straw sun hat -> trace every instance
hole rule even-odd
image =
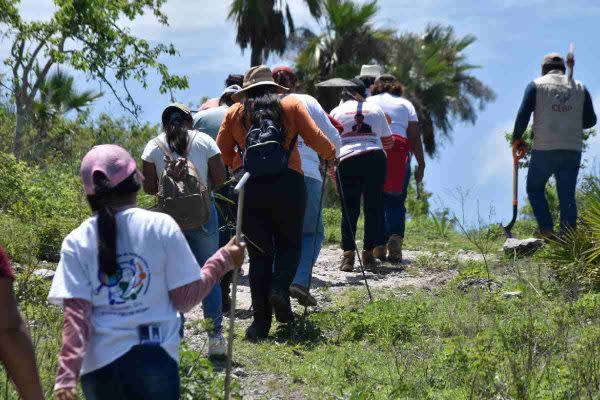
[[[250,68],[244,75],[243,86],[241,90],[232,95],[232,99],[235,101],[239,101],[244,98],[249,90],[255,87],[264,86],[271,86],[280,92],[287,92],[289,89],[275,83],[272,74],[272,72],[269,67],[263,65]]]

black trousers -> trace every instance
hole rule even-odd
[[[338,168],[341,181],[337,183],[342,189],[343,194],[342,209],[343,217],[341,222],[342,238],[342,250],[347,251],[356,249],[354,233],[356,233],[357,223],[360,214],[361,196],[363,200],[364,226],[364,250],[371,250],[380,245],[384,245],[384,214],[383,189],[386,177],[386,157],[383,150],[369,152],[352,157],[341,162]]]
[[[247,239],[250,268],[249,274],[252,302],[255,320],[271,323],[271,314],[269,302],[270,293],[274,292],[289,297],[289,288],[294,278],[301,254],[302,229],[306,202],[305,186],[303,176],[295,171],[289,169],[280,175],[273,177],[250,178],[246,186],[242,230]]]

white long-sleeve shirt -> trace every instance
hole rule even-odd
[[[321,131],[323,131],[327,137],[335,147],[336,151],[336,157],[340,155],[341,139],[338,130],[334,127],[326,113],[316,99],[310,95],[293,93],[288,96],[295,96],[301,100],[307,109],[309,114]],[[303,172],[305,176],[311,178],[322,181],[322,178],[319,169],[320,162],[317,153],[305,144],[302,137],[298,136],[297,144],[301,159]]]

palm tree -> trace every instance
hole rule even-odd
[[[436,151],[435,127],[444,136],[449,136],[455,120],[474,123],[477,117],[477,111],[483,110],[487,104],[495,99],[494,91],[472,75],[472,71],[480,67],[468,63],[463,51],[477,40],[474,36],[468,35],[461,38],[457,38],[452,27],[439,25],[429,25],[422,36],[410,33],[401,35],[390,42],[389,51],[388,71],[396,76],[405,85],[405,94],[413,103],[418,112],[425,148],[428,154],[433,155]]]
[[[382,63],[386,60],[386,43],[393,37],[394,31],[386,29],[378,29],[374,27],[373,20],[378,11],[377,0],[362,4],[358,4],[350,0],[325,0],[324,9],[324,18],[321,23],[322,33],[317,35],[307,30],[302,30],[302,40],[304,44],[296,60],[296,67],[303,77],[309,89],[315,81],[337,76],[348,78],[354,77],[360,70],[361,65],[375,61]]]
[[[67,73],[58,69],[44,81],[40,87],[40,96],[34,106],[35,114],[37,118],[52,118],[58,115],[64,115],[71,111],[81,111],[93,103],[94,101],[103,96],[104,93],[87,90],[79,93],[75,87],[75,78]]]
[[[272,52],[281,55],[286,51],[288,38],[294,34],[295,26],[288,2],[284,0],[233,0],[229,9],[228,19],[233,20],[237,27],[236,42],[242,50],[251,47],[251,66],[261,65]],[[322,0],[304,0],[311,14],[317,18],[321,15]]]
[[[48,145],[49,138],[49,134],[56,122],[58,117],[62,116],[72,111],[82,112],[99,98],[103,96],[103,92],[96,92],[92,90],[87,90],[80,92],[75,88],[75,78],[64,71],[58,69],[44,80],[40,87],[40,97],[34,101],[33,108],[33,125],[37,133],[36,140],[36,144],[42,146]]]

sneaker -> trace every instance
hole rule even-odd
[[[382,262],[385,262],[387,258],[386,253],[387,253],[387,249],[385,245],[380,245],[382,246],[378,246],[373,249],[373,253],[374,257],[378,259]]]
[[[290,287],[290,297],[297,299],[299,304],[306,307],[312,306],[313,307],[317,305],[317,301],[310,293],[308,289],[302,286],[293,283]]]
[[[284,323],[294,322],[294,315],[292,311],[290,302],[288,297],[285,296],[276,292],[270,295],[270,302],[274,310],[277,321]]]
[[[340,270],[346,272],[352,272],[354,269],[355,255],[355,251],[353,250],[349,250],[351,251],[344,251],[340,267]]]
[[[227,353],[227,345],[224,337],[221,333],[215,336],[209,336],[208,353],[208,357],[212,359],[221,359],[226,357]]]
[[[388,254],[388,260],[393,263],[402,263],[402,257],[403,237],[398,235],[392,235],[389,239],[387,244]]]

